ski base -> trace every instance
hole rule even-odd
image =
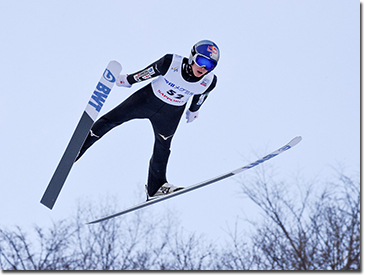
[[[69,143],[48,185],[40,202],[48,208],[52,209],[68,175],[73,165],[79,151],[84,142],[85,139],[94,122],[86,112],[84,111],[79,122]]]
[[[298,136],[293,139],[287,144],[275,151],[254,162],[242,167],[227,173],[203,182],[201,182],[170,194],[159,197],[149,201],[144,202],[122,211],[99,219],[86,223],[88,224],[93,224],[108,220],[109,219],[129,213],[136,210],[141,209],[146,207],[160,202],[186,193],[208,185],[222,180],[252,168],[286,151],[293,147],[301,141],[302,137]]]
[[[41,203],[50,209],[52,209],[59,195],[68,175],[81,148],[91,128],[106,100],[114,84],[122,69],[122,66],[116,61],[110,61],[98,83],[81,117],[78,124],[66,149],[49,183],[41,199]]]

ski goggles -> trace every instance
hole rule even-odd
[[[193,58],[193,61],[200,67],[204,67],[209,71],[213,70],[216,67],[217,63],[216,61],[208,58],[204,56],[199,54],[195,54]]]

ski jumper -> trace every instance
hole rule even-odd
[[[152,157],[151,156],[149,167],[147,187],[148,193],[152,196],[163,184],[167,182],[166,175],[167,164],[170,153],[170,148],[172,139],[176,131],[187,102],[193,96],[189,109],[192,112],[198,111],[210,92],[216,85],[217,77],[211,72],[199,78],[195,77],[192,73],[187,59],[175,54],[166,54],[165,56],[144,69],[126,77],[130,85],[153,78],[152,82],[135,92],[119,105],[110,111],[95,122],[89,134],[84,143],[77,160],[84,154],[86,150],[110,130],[123,123],[133,119],[149,119],[153,128],[155,139]]]

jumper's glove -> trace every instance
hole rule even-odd
[[[187,123],[193,122],[196,118],[198,118],[199,111],[192,112],[189,110],[187,110],[186,115]]]
[[[129,83],[127,79],[127,75],[119,75],[119,76],[116,81],[116,85],[119,87],[124,87],[129,88],[133,85],[129,84]]]

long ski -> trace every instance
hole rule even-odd
[[[252,168],[288,150],[297,144],[303,139],[299,136],[293,139],[288,143],[282,147],[275,151],[247,165],[227,173],[200,183],[191,186],[167,195],[162,196],[149,201],[144,202],[122,211],[87,223],[88,224],[92,224],[97,223],[137,210],[148,206],[174,197],[197,189],[222,180]]]
[[[122,69],[122,66],[116,61],[110,61],[98,83],[87,105],[63,155],[42,197],[40,202],[50,209],[52,209],[59,195],[68,175],[81,148],[92,126],[105,102],[114,84]]]

